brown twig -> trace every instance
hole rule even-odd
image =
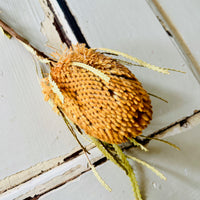
[[[0,19],[0,26],[3,30],[4,31],[10,35],[11,36],[15,38],[23,44],[27,50],[37,57],[40,61],[44,63],[48,63],[54,60],[51,59],[46,55],[45,54],[34,47],[27,41],[29,40],[27,40],[18,34],[10,27],[4,22]]]

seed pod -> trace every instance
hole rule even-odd
[[[50,76],[52,80],[45,78],[42,85],[44,94],[53,101],[55,106],[59,106],[67,117],[86,132],[85,133],[108,143],[117,144],[125,142],[130,138],[135,137],[141,134],[143,129],[146,128],[152,118],[152,108],[149,96],[140,83],[129,69],[114,59],[92,49],[86,48],[84,44],[77,44],[63,53],[58,60],[51,68]],[[99,76],[94,72],[72,64],[76,62],[92,66],[92,67],[108,77],[108,81]],[[53,91],[53,85],[51,81],[55,83],[62,95],[62,98],[59,98],[59,94]]]

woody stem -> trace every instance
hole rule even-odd
[[[13,29],[0,19],[0,26],[3,30],[4,31],[10,35],[11,36],[15,38],[22,43],[23,43],[23,44],[27,49],[28,50],[33,54],[40,60],[46,62],[48,62],[49,59],[49,62],[52,61],[49,57],[42,52],[37,49],[31,45],[28,41],[29,40],[27,40],[14,31]]]

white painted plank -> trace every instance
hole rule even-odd
[[[78,146],[76,142],[68,131],[62,119],[57,116],[52,110],[48,103],[44,102],[40,86],[37,79],[35,67],[35,64],[32,57],[19,42],[12,38],[11,41],[1,33],[0,38],[0,118],[1,123],[0,130],[0,164],[0,179],[28,168],[43,161],[71,152],[72,149]],[[44,18],[44,14],[38,1],[24,1],[22,0],[16,1],[0,0],[0,18],[4,20],[20,34],[31,42],[34,46],[46,52],[50,51],[44,46],[47,40],[41,32],[41,22]]]
[[[198,126],[183,134],[170,137],[170,141],[178,145],[182,151],[178,151],[162,143],[156,142],[158,141],[153,142],[148,146],[150,151],[147,153],[139,152],[134,149],[130,154],[138,157],[146,161],[154,166],[162,172],[167,178],[166,182],[161,180],[153,173],[144,167],[137,164],[133,164],[144,199],[147,200],[163,199],[161,200],[174,199],[174,200],[181,199],[185,200],[188,199],[194,200],[199,199],[200,191],[200,182],[199,178],[200,174],[199,167],[200,167],[199,158],[200,151],[199,144],[199,134],[200,124]],[[110,199],[114,200],[125,199],[134,199],[131,189],[129,181],[124,172],[109,162],[97,168],[98,171],[105,180],[111,187],[112,191],[111,193],[107,192],[97,181],[91,171],[87,173],[78,179],[61,187],[46,194],[39,199],[43,200],[49,200],[54,199],[58,200],[69,199],[77,200],[84,199],[95,200]]]
[[[125,5],[124,1],[113,7],[113,3],[104,1],[85,1],[78,3],[75,1],[80,8],[70,5],[79,23],[91,46],[100,46],[118,49],[137,56],[157,65],[176,65],[181,69],[187,71],[186,79],[180,74],[176,74],[166,77],[163,75],[139,69],[135,73],[144,84],[144,85],[150,92],[158,94],[168,99],[171,103],[167,106],[163,103],[153,99],[153,104],[155,109],[154,120],[151,126],[147,131],[150,132],[155,130],[179,119],[186,115],[191,114],[194,109],[199,109],[198,101],[193,96],[199,97],[199,85],[191,73],[187,66],[180,66],[185,65],[184,61],[165,34],[150,9],[145,2],[129,1]],[[22,170],[24,168],[46,159],[66,153],[70,149],[75,146],[75,141],[63,134],[61,139],[57,141],[56,146],[53,141],[58,135],[53,132],[58,131],[58,127],[62,127],[64,132],[65,127],[62,120],[57,120],[54,113],[50,109],[43,101],[38,99],[41,94],[38,86],[34,85],[36,78],[32,76],[33,73],[27,69],[26,65],[28,61],[22,61],[18,58],[16,67],[20,68],[23,72],[11,74],[6,83],[8,87],[21,88],[21,93],[9,94],[12,98],[9,101],[9,105],[13,105],[12,109],[16,109],[16,113],[22,113],[23,118],[18,121],[18,124],[28,123],[25,125],[20,125],[16,132],[24,132],[23,137],[19,138],[19,134],[17,134],[13,143],[6,139],[6,145],[15,147],[13,151],[9,150],[8,155],[5,155],[2,160],[10,163],[7,159],[15,150],[22,158],[16,158],[18,165],[13,167],[6,163],[10,170],[16,171],[17,167]],[[16,51],[28,56],[25,57],[31,64],[32,60],[21,46],[16,43],[11,47]],[[20,95],[24,95],[24,99],[18,108],[13,104]],[[30,119],[24,119],[27,115],[38,108],[40,111],[32,115]],[[70,190],[72,196],[72,191],[83,190],[82,185],[75,185],[75,189]],[[4,46],[10,46],[9,40],[1,40],[5,42]],[[51,136],[41,136],[41,132],[50,133]],[[102,192],[100,188],[98,191],[95,185],[92,191]],[[26,79],[21,80],[22,75],[27,74]],[[126,191],[129,184],[128,181],[124,186]],[[36,142],[32,144],[32,138],[36,138]],[[116,15],[116,10],[119,10],[120,16]],[[8,64],[10,71],[13,63]],[[110,170],[105,169],[105,173],[110,173]],[[129,192],[132,197],[131,188],[128,188]],[[13,53],[9,60],[17,54]],[[116,188],[120,188],[118,184],[116,180]],[[31,81],[32,85],[24,84]],[[32,71],[34,71],[34,66],[32,62]],[[117,174],[113,169],[113,176]],[[8,85],[11,79],[13,84]],[[6,51],[5,56],[11,51]],[[96,181],[92,174],[91,178]],[[26,143],[31,140],[31,144]],[[97,182],[98,188],[101,186]],[[59,197],[63,200],[63,195]],[[96,25],[97,30],[93,29]],[[3,122],[8,123],[7,119]],[[5,124],[6,128],[10,126]],[[20,149],[17,152],[16,147]],[[21,145],[19,148],[16,144]],[[81,15],[83,19],[79,19]],[[7,62],[3,59],[3,63]],[[11,133],[11,129],[7,134]],[[29,103],[30,96],[32,97]],[[24,151],[27,154],[23,155]],[[30,88],[32,93],[30,94]]]
[[[0,182],[0,199],[5,200],[16,199],[21,200],[26,198],[30,198],[35,196],[39,197],[59,187],[76,179],[88,171],[90,171],[85,155],[78,149],[73,152],[67,155],[60,156],[47,161],[42,162],[28,169],[8,177]],[[168,137],[177,133],[189,130],[197,123],[200,118],[200,113],[196,113],[195,115],[185,121],[183,125],[177,124],[170,128],[159,134],[157,138],[162,138]],[[90,151],[89,160],[90,158],[91,163],[98,162],[104,157],[97,148],[93,148],[96,146],[94,145],[87,146],[87,150]],[[133,148],[132,153],[138,152],[137,156],[139,157],[144,155],[140,154],[137,149]],[[107,170],[107,168],[104,169]]]
[[[154,98],[152,98],[153,109],[154,111],[153,120],[150,125],[145,131],[146,133],[150,133],[166,126],[184,117],[192,114],[194,110],[199,110],[200,86],[187,65],[183,57],[174,45],[158,21],[152,10],[145,1],[129,0],[124,1],[120,0],[115,3],[111,1],[84,0],[80,2],[76,0],[68,0],[67,3],[72,13],[75,17],[86,39],[91,47],[104,47],[122,51],[156,65],[158,66],[171,67],[187,72],[185,75],[173,72],[169,76],[148,70],[134,67],[130,68],[136,76],[143,84],[144,88],[149,92],[160,96],[169,101],[168,104]]]
[[[152,98],[155,112],[153,122],[146,132],[152,132],[192,113],[194,109],[199,109],[199,85],[184,60],[161,27],[156,18],[147,4],[141,1],[124,1],[119,4],[113,4],[113,2],[99,1],[83,1],[78,3],[77,1],[67,1],[82,30],[87,40],[92,47],[105,47],[112,48],[124,51],[150,62],[159,65],[168,66],[172,65],[187,72],[185,76],[178,74],[173,74],[167,77],[144,70],[137,70],[136,74],[144,83],[145,87],[152,93],[156,92],[169,100],[169,104],[167,105]],[[136,165],[137,174],[143,195],[146,199],[196,199],[199,195],[199,171],[197,167],[198,161],[199,148],[193,153],[192,147],[199,144],[192,140],[198,140],[198,132],[199,126],[187,134],[183,134],[170,139],[176,144],[181,144],[182,152],[177,152],[158,143],[153,143],[150,147],[150,152],[146,154],[140,153],[134,150],[132,154],[136,155],[140,158],[150,162],[163,172],[164,172],[168,179],[166,182],[162,182],[148,171]],[[75,199],[133,199],[130,185],[123,172],[110,163],[108,163],[98,168],[101,174],[113,189],[113,193],[107,193],[96,180],[91,172],[84,175],[79,179],[47,194],[40,199],[46,200],[55,198],[59,200],[64,198]],[[120,15],[115,15],[117,9]]]
[[[199,13],[200,7],[200,1],[198,0],[174,0],[173,2],[169,1],[161,0],[152,0],[153,4],[155,4],[157,8],[166,19],[167,17],[166,22],[170,22],[169,26],[178,38],[177,38],[182,46],[185,52],[189,57],[195,65],[196,69],[200,76],[200,48],[199,50],[200,42],[199,34],[200,32],[200,17]],[[164,13],[161,11],[164,10]]]
[[[45,42],[47,42],[47,40],[43,34],[41,32],[41,28],[40,24],[41,22],[44,18],[44,14],[42,9],[38,1],[30,1],[32,0],[25,1],[21,0],[17,1],[8,0],[1,0],[0,5],[0,15],[1,19],[7,23],[17,32],[23,37],[27,39],[31,44],[40,50],[44,51],[45,52],[49,52],[49,49],[45,46]]]
[[[17,200],[23,200],[27,198],[33,197],[36,195],[40,196],[40,195],[60,186],[71,180],[76,179],[76,177],[88,171],[89,169],[88,163],[86,158],[84,154],[83,154],[71,160],[69,160],[65,162],[64,163],[62,157],[60,157],[61,164],[58,166],[42,174],[31,179],[25,183],[21,184],[18,186],[1,194],[0,195],[0,199],[3,200],[8,200],[12,199]],[[90,151],[91,153],[89,157],[92,163],[97,156],[101,158],[101,154],[99,150],[95,148]],[[54,162],[54,160],[51,161]],[[41,167],[42,169],[42,164]]]
[[[61,9],[56,0],[55,1],[53,0],[50,1],[52,7],[55,14],[59,19],[59,21],[62,26],[64,32],[67,37],[68,38],[69,38],[72,43],[73,44],[78,42],[73,32],[73,31],[69,25],[69,23],[67,22],[63,12],[62,13]],[[39,1],[42,2],[42,0]],[[47,28],[47,30],[46,33],[48,30]]]

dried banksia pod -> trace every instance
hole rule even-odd
[[[50,66],[50,72],[48,75],[40,68],[42,76],[41,84],[45,98],[54,108],[55,111],[62,116],[68,128],[81,147],[88,161],[89,166],[101,184],[109,191],[112,189],[101,179],[94,166],[89,159],[87,150],[79,141],[72,125],[76,124],[77,131],[83,135],[81,128],[90,136],[86,139],[92,143],[101,151],[104,156],[125,171],[131,182],[134,193],[135,199],[142,200],[138,184],[133,170],[127,159],[131,159],[145,166],[150,169],[162,179],[166,180],[165,176],[146,162],[132,156],[124,154],[122,150],[118,144],[125,142],[128,140],[135,146],[139,146],[142,150],[147,151],[146,147],[143,146],[136,137],[140,135],[148,140],[155,139],[168,144],[179,150],[177,146],[166,141],[152,137],[146,137],[141,135],[143,129],[146,128],[152,118],[152,108],[150,99],[148,94],[165,101],[164,99],[146,92],[139,81],[136,78],[123,64],[145,67],[165,74],[169,74],[168,70],[182,72],[178,70],[158,67],[121,52],[103,48],[101,53],[94,49],[87,49],[84,44],[78,44],[71,47],[62,53],[57,55],[59,59],[53,60],[35,48],[26,40],[19,35],[0,19],[0,25],[9,38],[12,36],[19,40],[25,47],[29,51],[40,61]],[[115,56],[122,56],[134,62],[135,64],[122,60],[109,57],[104,55],[106,52]]]
[[[56,106],[60,107],[65,115],[73,122],[85,131],[85,133],[107,143],[118,144],[125,142],[130,138],[134,138],[142,133],[142,129],[146,128],[152,118],[152,110],[151,101],[148,94],[131,71],[119,62],[93,49],[86,48],[84,44],[77,44],[64,52],[59,58],[57,62],[51,68],[50,76],[45,81],[46,85],[43,90],[47,98],[45,99],[51,98]],[[58,92],[53,91],[56,87]],[[86,67],[90,65],[90,69]]]

